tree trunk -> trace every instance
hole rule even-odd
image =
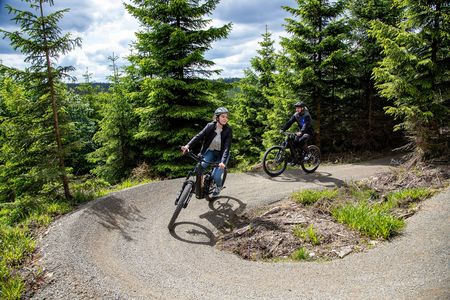
[[[68,178],[66,173],[64,159],[63,148],[59,126],[58,110],[57,103],[56,95],[52,71],[51,70],[51,64],[49,51],[47,45],[47,41],[45,37],[44,38],[46,50],[46,56],[47,70],[48,82],[50,90],[50,94],[52,105],[52,110],[54,119],[54,123],[55,137],[57,144],[57,150],[59,161],[60,175],[63,185],[65,197],[69,202],[72,198],[69,187]],[[41,17],[44,18],[43,11],[42,0],[40,2],[40,9]],[[44,23],[42,26],[45,32]]]

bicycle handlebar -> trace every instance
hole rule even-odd
[[[281,133],[287,136],[295,136],[298,134],[290,132],[282,131]]]
[[[204,162],[214,167],[218,167],[220,163],[208,161],[204,160],[203,156],[194,154],[192,151],[189,150],[184,153],[185,154],[186,154],[193,159],[198,162]]]

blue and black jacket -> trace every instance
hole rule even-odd
[[[299,112],[294,113],[291,118],[287,121],[281,129],[285,131],[291,127],[293,123],[297,123],[300,132],[308,134],[312,136],[314,132],[312,125],[312,120],[308,110],[305,110],[301,113],[297,113]]]

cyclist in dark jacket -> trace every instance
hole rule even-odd
[[[217,187],[214,191],[212,196],[217,197],[220,193],[222,186],[222,177],[223,171],[230,157],[230,150],[232,138],[232,130],[228,124],[228,115],[229,111],[225,107],[220,107],[214,112],[215,120],[209,123],[196,135],[195,135],[187,145],[181,147],[181,149],[184,153],[200,142],[202,142],[201,153],[204,157],[205,161],[219,163],[219,166],[213,172],[213,176]],[[206,163],[202,166],[206,168],[207,164]]]
[[[299,130],[296,134],[296,137],[294,141],[294,145],[299,149],[301,149],[306,146],[306,142],[312,137],[314,133],[312,125],[312,120],[308,110],[307,109],[305,103],[301,102],[297,102],[294,106],[296,111],[288,121],[284,125],[281,129],[281,131],[285,131],[290,128],[292,124],[297,123]]]

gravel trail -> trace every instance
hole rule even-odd
[[[291,262],[273,263],[245,261],[234,255],[217,250],[214,246],[216,230],[234,214],[280,200],[295,190],[334,186],[353,179],[367,178],[390,167],[388,162],[379,160],[366,163],[334,166],[321,166],[316,173],[307,175],[298,169],[271,180],[262,173],[230,174],[221,198],[211,203],[193,198],[187,209],[182,211],[172,234],[166,228],[174,209],[173,200],[181,185],[181,179],[150,183],[112,194],[89,203],[55,222],[40,242],[39,247],[42,257],[40,262],[51,282],[34,295],[33,299],[450,299],[450,189],[426,201],[418,213],[407,220],[407,226],[402,235],[369,251],[349,255],[343,259],[326,262]]]

